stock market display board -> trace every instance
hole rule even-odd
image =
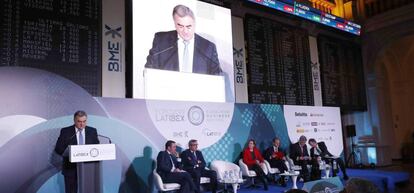
[[[322,94],[323,106],[340,106],[342,111],[353,110],[366,110],[366,99],[363,68],[362,61],[361,50],[359,45],[348,41],[338,39],[326,36],[318,36],[318,48],[321,74]]]
[[[101,0],[63,0],[59,1],[49,0],[1,0],[0,9],[1,19],[0,36],[0,66],[23,66],[41,69],[59,74],[71,80],[85,89],[94,96],[101,96],[101,35],[100,31],[101,27]]]
[[[245,31],[247,42],[247,53],[248,85],[249,103],[261,103],[301,105],[312,105],[314,104],[310,55],[309,40],[306,30],[299,28],[287,25],[268,19],[251,15],[246,15],[245,20]]]

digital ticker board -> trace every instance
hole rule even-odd
[[[360,25],[344,19],[333,15],[328,13],[323,12],[317,9],[298,3],[294,1],[288,1],[264,0],[247,0],[247,1],[262,5],[282,12],[298,16],[318,23],[338,29],[342,31],[348,32],[356,35],[360,35],[361,27]]]

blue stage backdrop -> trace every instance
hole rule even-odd
[[[64,192],[63,177],[60,172],[62,158],[53,152],[60,128],[73,124],[73,113],[78,110],[85,110],[88,114],[88,125],[97,128],[99,134],[110,137],[117,148],[117,160],[103,162],[104,193],[123,192],[153,192],[152,173],[154,166],[154,160],[158,152],[164,149],[164,144],[167,139],[176,140],[182,149],[187,148],[188,139],[198,139],[207,162],[218,160],[236,161],[249,138],[255,139],[259,148],[263,150],[271,144],[271,139],[277,136],[281,139],[283,148],[287,148],[290,143],[296,142],[299,136],[303,135],[325,141],[332,152],[337,155],[342,154],[342,134],[339,108],[323,107],[240,104],[228,103],[210,103],[142,100],[134,99],[99,98],[93,97],[81,87],[62,77],[52,73],[35,69],[19,67],[0,67],[0,132],[0,189],[2,193],[37,193]]]

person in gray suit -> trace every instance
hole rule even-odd
[[[154,37],[152,47],[149,52],[145,66],[147,68],[193,73],[207,74],[212,75],[222,75],[223,71],[221,69],[215,44],[195,33],[195,19],[194,14],[191,9],[183,5],[178,5],[174,7],[172,14],[175,26],[175,30],[163,32],[157,32]]]

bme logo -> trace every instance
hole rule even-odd
[[[107,43],[107,52],[108,56],[107,63],[108,71],[122,72],[121,53],[121,48],[122,44],[121,39],[116,39],[117,37],[121,38],[122,37],[120,32],[122,31],[122,27],[114,28],[113,30],[110,26],[106,25],[105,24],[106,33],[105,31],[105,36],[111,35],[113,40],[108,40]]]

